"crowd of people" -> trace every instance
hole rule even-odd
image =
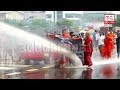
[[[91,37],[90,38],[90,33],[89,32],[85,33],[80,33],[70,32],[66,29],[63,29],[62,32],[61,36],[60,34],[61,37],[70,41],[74,44],[75,42],[79,42],[76,44],[81,44],[83,46],[84,50],[83,53],[84,51],[84,58],[83,65],[87,65],[89,69],[90,67],[91,69],[92,64],[91,55],[92,57],[93,47],[93,41]],[[50,40],[52,38],[53,38],[57,35],[59,34],[53,33],[48,35]]]
[[[116,33],[111,30],[109,30],[109,31],[105,33],[101,33],[100,31],[95,30],[94,34],[93,35],[93,40],[95,48],[98,48],[101,56],[104,58],[111,58],[113,51],[115,48],[115,44],[117,46],[117,50],[118,56],[119,58],[119,52],[120,50],[119,49],[120,45],[119,40],[120,36],[119,32],[120,34],[120,31],[119,31]]]
[[[83,33],[77,33],[77,34],[74,32],[70,32],[66,29],[64,29],[63,31],[62,29],[62,32],[61,36],[69,40],[70,40],[74,41],[79,40],[79,43],[81,40],[81,43],[84,49],[84,58],[83,65],[87,65],[89,69],[90,67],[91,69],[91,67],[93,64],[91,59],[94,48],[95,49],[97,50],[98,48],[101,57],[109,59],[107,58],[111,58],[112,54],[115,49],[115,45],[117,48],[118,58],[120,54],[120,31],[119,31],[116,33],[115,34],[112,30],[108,30],[108,32],[104,33],[100,32],[99,30],[95,30],[92,38],[89,32]],[[56,35],[56,33],[52,33],[55,35]]]

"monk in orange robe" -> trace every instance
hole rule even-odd
[[[92,38],[91,38],[89,33],[87,31],[86,36],[86,37],[83,47],[84,45],[84,64],[82,65],[87,65],[89,69],[90,67],[91,69],[91,67],[93,64],[91,58],[93,50],[92,43],[93,43]]]
[[[111,57],[111,53],[112,53],[114,47],[113,46],[113,42],[111,38],[110,38],[108,34],[107,34],[104,41],[104,45],[101,51],[102,52],[102,56],[105,58],[110,58]]]
[[[67,32],[66,32],[63,34],[64,38],[71,38],[70,34]]]
[[[62,31],[62,35],[65,39],[66,38],[70,39],[71,38],[70,33],[66,30],[68,29],[63,29]]]
[[[115,48],[114,44],[115,42],[115,35],[111,30],[110,33],[108,35],[112,40],[111,44],[113,49]]]

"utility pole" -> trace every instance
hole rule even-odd
[[[56,16],[55,11],[53,11],[54,15],[54,22],[56,22],[56,18],[55,20]]]

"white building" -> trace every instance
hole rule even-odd
[[[8,19],[15,20],[24,20],[37,19],[42,19],[46,20],[46,16],[45,11],[0,11],[0,20]]]
[[[83,15],[83,11],[64,11],[63,14],[63,18],[65,18],[71,20],[80,20],[81,16]]]
[[[34,19],[42,19],[46,20],[46,16],[45,11],[25,11],[24,10],[25,20]]]
[[[58,18],[54,17],[56,16],[56,11],[46,11],[46,20],[49,20],[53,22]]]
[[[46,20],[50,20],[55,22],[63,18],[70,20],[80,20],[81,17],[83,13],[83,11],[46,11],[46,17],[47,15]]]

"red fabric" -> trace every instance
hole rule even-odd
[[[69,58],[67,57],[62,57],[60,61],[60,64],[64,65],[64,64],[69,62]]]
[[[91,59],[92,53],[93,52],[84,52],[84,65],[92,66],[93,64]]]
[[[90,69],[89,71],[88,69],[87,79],[92,79],[92,69]]]
[[[86,53],[87,52],[91,52],[89,53],[93,52],[92,42],[92,38],[91,37],[87,37],[85,41],[84,45],[89,45],[84,47]]]
[[[105,68],[102,69],[103,75],[106,75],[109,76],[107,75],[112,76],[113,73],[112,68],[108,67],[110,68],[103,67]]]
[[[85,48],[84,55],[84,65],[92,66],[93,65],[92,62],[91,58],[93,50],[92,43],[92,38],[91,37],[87,37],[85,41],[84,45],[89,45],[84,47]]]
[[[112,52],[115,47],[114,48],[114,43],[113,43],[111,38],[108,36],[105,38],[103,49],[102,47],[101,53],[102,51],[102,56],[106,58],[110,58],[111,56],[111,54]]]

